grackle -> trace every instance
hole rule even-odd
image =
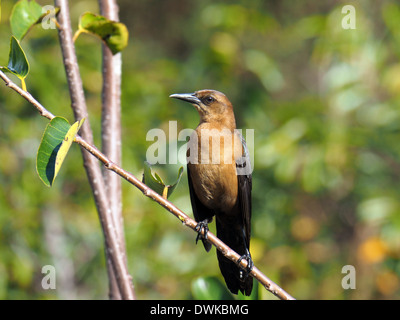
[[[251,295],[253,280],[248,276],[253,266],[249,250],[251,226],[251,191],[252,187],[251,166],[245,141],[237,129],[232,104],[223,93],[213,90],[201,90],[188,94],[172,94],[170,98],[176,98],[190,103],[198,110],[200,117],[200,123],[190,137],[187,152],[187,171],[190,196],[194,217],[198,224],[196,228],[198,235],[196,240],[201,239],[207,252],[211,249],[211,244],[207,240],[208,224],[216,217],[217,237],[242,256],[239,260],[247,259],[247,270],[243,270],[230,260],[223,256],[221,252],[217,251],[217,256],[221,272],[230,291],[236,295],[239,290],[246,295]]]

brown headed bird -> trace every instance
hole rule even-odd
[[[246,270],[243,270],[233,262],[223,256],[221,252],[217,251],[217,255],[221,272],[230,291],[236,295],[239,290],[246,295],[251,295],[253,280],[248,274],[253,266],[249,250],[251,226],[251,191],[252,187],[251,166],[246,144],[244,139],[236,129],[236,124],[232,104],[223,93],[213,90],[201,90],[188,94],[174,94],[170,96],[190,103],[198,110],[200,117],[200,123],[190,137],[187,154],[187,171],[191,202],[194,216],[198,224],[196,229],[199,233],[196,242],[200,237],[207,252],[211,249],[211,244],[207,240],[208,224],[215,215],[216,219],[217,237],[242,256],[239,260],[246,259],[248,263]],[[203,229],[204,236],[200,235]]]

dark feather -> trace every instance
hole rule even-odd
[[[194,217],[197,223],[198,222],[203,221],[207,219],[210,223],[214,214],[213,210],[209,209],[205,206],[202,203],[198,198],[193,188],[189,166],[187,166],[188,185],[189,185],[190,196],[192,207]],[[207,252],[209,252],[211,248],[212,247],[210,243],[203,239],[201,239],[203,243],[204,247]]]
[[[228,245],[240,255],[245,255],[249,254],[250,239],[251,231],[251,196],[252,184],[251,165],[246,143],[243,137],[241,136],[243,148],[243,155],[242,159],[238,160],[236,164],[237,168],[238,190],[238,201],[234,209],[230,214],[240,223],[232,224],[228,224],[220,221],[218,212],[216,215],[216,220],[217,234],[220,239]],[[235,263],[223,256],[221,252],[217,251],[217,256],[221,272],[230,291],[236,295],[239,291],[246,295],[250,295],[253,287],[253,280],[251,276],[246,276],[244,271],[239,268]]]
[[[252,203],[251,199],[252,183],[251,165],[248,151],[246,143],[243,137],[240,135],[242,143],[244,152],[243,162],[239,164],[237,162],[237,169],[241,168],[237,175],[238,179],[238,195],[241,213],[243,222],[244,232],[246,239],[246,245],[248,249],[250,245],[251,227],[251,223]],[[244,170],[246,174],[238,174],[243,172]],[[242,169],[247,169],[243,170]]]

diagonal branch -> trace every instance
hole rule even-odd
[[[95,201],[105,239],[105,247],[109,279],[115,279],[118,284],[119,291],[123,299],[134,299],[135,296],[130,276],[127,269],[125,252],[118,236],[118,230],[111,215],[108,214],[110,210],[110,203],[105,184],[99,165],[95,159],[82,150],[82,154],[85,168]],[[76,119],[88,118],[85,98],[73,41],[68,2],[67,0],[55,0],[55,5],[60,8],[60,12],[57,18],[60,27],[58,30],[63,59],[71,100],[71,105]],[[85,121],[80,131],[83,138],[91,144],[93,144],[93,136],[89,121]]]
[[[195,231],[197,224],[197,222],[191,218],[173,204],[151,189],[133,175],[117,165],[110,160],[94,146],[89,143],[79,136],[76,136],[74,141],[84,148],[95,157],[102,162],[106,169],[113,171],[143,192],[144,195],[155,201],[174,215],[186,226]],[[266,289],[279,298],[283,300],[294,300],[293,297],[262,273],[258,268],[254,267],[251,272],[250,275],[260,282]],[[241,256],[234,251],[209,231],[207,234],[208,241],[213,245],[226,257],[231,260],[244,269],[247,267],[247,262],[245,258],[239,263],[237,262]],[[35,107],[41,115],[51,120],[54,116],[49,112],[35,99],[27,92],[24,91],[16,85],[0,70],[0,77],[5,81],[6,85],[18,93]]]

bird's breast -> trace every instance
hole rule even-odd
[[[231,209],[236,203],[238,190],[236,172],[234,166],[222,166],[214,164],[188,164],[192,177],[193,188],[201,202],[207,207],[214,209],[218,209],[218,211],[226,211]]]
[[[235,160],[242,155],[242,147],[240,139],[231,130],[211,127],[207,126],[199,126],[193,133],[190,138],[187,155],[188,165],[191,175],[193,186],[197,196],[204,205],[210,208],[225,212],[232,209],[237,200],[238,192],[238,186]]]

